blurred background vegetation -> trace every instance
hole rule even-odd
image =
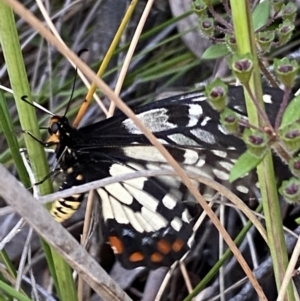
[[[193,90],[206,85],[208,81],[214,77],[223,77],[229,82],[233,80],[227,66],[226,59],[210,60],[203,60],[202,55],[211,43],[199,32],[197,15],[192,13],[190,0],[156,0],[151,10],[130,65],[120,96],[130,105],[138,105],[160,98]],[[75,52],[87,48],[88,54],[84,59],[93,70],[97,71],[123,17],[130,2],[126,0],[117,0],[67,1],[48,1],[44,3],[51,18],[65,43]],[[17,25],[28,77],[30,82],[33,99],[55,113],[64,114],[67,102],[72,95],[71,106],[68,116],[73,120],[88,90],[78,78],[73,95],[72,88],[75,72],[69,62],[20,18],[16,16]],[[100,250],[97,241],[93,250],[95,257],[101,258],[102,264],[130,295],[136,300],[151,300],[149,296],[155,285],[150,282],[162,276],[152,276],[144,270],[126,272],[119,267],[112,268],[113,256],[107,245]],[[114,88],[128,47],[147,0],[140,0],[103,77],[109,87]],[[188,273],[193,284],[197,284],[217,259],[218,255],[215,245],[219,242],[215,230],[210,227],[210,231],[202,231],[210,238],[198,245],[198,250],[202,255],[200,259],[194,256],[193,267]],[[272,50],[264,60],[268,65],[275,58],[280,58],[287,55],[298,60],[300,55],[299,48],[299,17],[295,22],[296,29],[291,39],[287,45]],[[32,251],[34,255],[33,267],[40,286],[47,287],[51,281],[45,270],[45,264],[37,237],[32,237]],[[162,300],[182,300],[187,293],[186,289],[182,287],[182,279],[177,270]],[[5,246],[11,260],[17,265],[27,233],[23,231]],[[94,101],[83,119],[80,126],[92,123],[106,117]],[[4,136],[0,134],[0,161],[14,171],[14,166]],[[0,216],[0,239],[5,236],[19,218],[14,215],[4,215]],[[4,92],[16,130],[21,130],[15,105],[10,93]],[[68,225],[75,236],[80,237],[83,215],[82,210]],[[0,82],[5,87],[10,87],[5,63],[0,48]],[[36,3],[30,0],[23,3],[31,12],[42,20],[42,16]],[[228,230],[235,234],[236,217],[232,212],[227,215],[229,221]],[[40,126],[47,127],[49,116],[37,109]],[[215,0],[215,10],[223,14],[223,7],[219,1]],[[101,91],[97,91],[106,107],[109,107],[109,100],[101,95]],[[270,300],[276,297],[271,288],[274,283],[270,280]],[[235,270],[231,280],[239,278],[240,271]],[[40,300],[53,300],[46,293]],[[19,135],[20,146],[24,145],[21,131]],[[142,293],[147,282],[148,293]],[[254,300],[249,293],[248,300]],[[96,296],[89,300],[97,301]],[[217,278],[212,286],[218,284]],[[260,1],[253,0],[253,5]],[[299,8],[300,1],[295,1]],[[46,138],[46,130],[42,131]],[[271,271],[267,275],[272,278]],[[5,206],[3,201],[0,205]],[[259,261],[266,259],[262,257]],[[258,239],[257,244],[261,243]]]

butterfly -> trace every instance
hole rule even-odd
[[[118,259],[124,267],[129,269],[142,266],[154,269],[163,266],[170,266],[190,250],[193,242],[193,218],[187,205],[188,199],[185,186],[176,179],[164,176],[150,177],[142,177],[108,185],[96,190],[101,202],[101,214],[103,221],[103,234],[112,247]],[[182,166],[186,170],[195,172],[221,183],[245,200],[253,197],[251,187],[255,186],[257,180],[255,172],[248,173],[250,174],[229,184],[229,173],[236,160],[246,149],[244,142],[238,137],[230,134],[219,121],[219,113],[210,106],[202,92],[194,92],[164,99],[133,109],[135,113]],[[65,116],[52,116],[48,130],[50,135],[46,145],[55,145],[55,152],[59,167],[66,176],[60,190],[108,177],[130,173],[141,170],[167,168],[166,160],[150,143],[137,126],[126,115],[119,113],[113,117],[78,129],[72,127]],[[76,194],[68,198],[56,200],[53,205],[51,213],[57,221],[61,222],[69,218],[79,207],[83,199],[83,194]],[[280,89],[264,88],[264,98],[269,118],[274,122],[284,93]],[[242,116],[246,115],[244,99],[242,87],[230,86],[228,92],[229,107]],[[205,194],[209,188],[199,186],[200,191]]]

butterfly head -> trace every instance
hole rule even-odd
[[[49,137],[46,142],[48,146],[55,145],[61,143],[63,139],[67,136],[70,128],[70,125],[66,117],[62,116],[58,116],[56,115],[51,117],[50,122],[48,129]]]

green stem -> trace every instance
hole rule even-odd
[[[258,165],[257,170],[262,200],[266,223],[266,227],[271,255],[273,261],[275,278],[278,291],[279,290],[285,273],[288,262],[288,258],[285,244],[280,207],[279,203],[271,150],[266,155],[262,163]],[[252,21],[249,1],[245,0],[230,0],[232,15],[237,45],[239,54],[245,54],[250,53],[253,58],[254,67],[252,76],[249,83],[249,86],[255,98],[263,104],[263,97],[259,65]],[[247,110],[249,118],[249,122],[255,126],[261,127],[264,126],[258,116],[256,108],[245,89],[245,95]],[[287,290],[288,300],[294,300],[293,289],[291,282]]]
[[[2,90],[0,90],[0,124],[5,136],[7,142],[9,147],[20,178],[25,187],[30,187],[31,185],[29,178],[21,157],[19,150],[19,145],[17,137],[13,127],[13,123],[10,117],[9,112],[8,106]]]

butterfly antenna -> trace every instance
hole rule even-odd
[[[73,82],[71,95],[68,102],[64,115],[64,117],[65,117],[70,107],[70,106],[73,96],[75,88],[75,86],[78,74],[78,69],[76,66],[75,70],[75,74]],[[84,53],[88,51],[87,49],[81,49],[77,54],[79,58],[83,53]]]
[[[75,70],[75,74],[72,87],[72,91],[69,99],[67,104],[65,112],[63,116],[65,117],[70,107],[70,106],[73,96],[75,88],[75,86],[77,78],[77,73],[78,75],[77,70],[78,70],[76,66]]]
[[[29,97],[27,95],[23,95],[21,98],[21,100],[33,107],[36,108],[37,108],[42,111],[51,116],[54,116],[54,114],[50,111],[45,108],[39,104],[33,101],[34,102],[30,102],[27,98]]]

